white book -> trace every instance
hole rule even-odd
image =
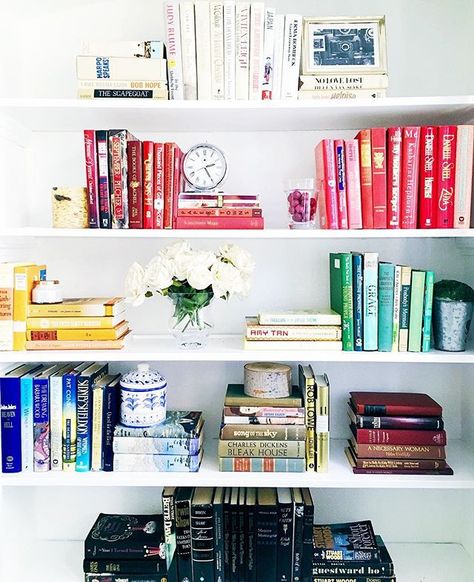
[[[284,38],[285,16],[280,14],[275,16],[274,33],[274,43],[273,66],[273,76],[272,99],[277,100],[281,99],[282,74]]]
[[[459,125],[457,131],[456,171],[455,178],[454,215],[454,228],[470,228],[470,223],[472,196],[473,174],[474,144],[474,125]]]
[[[22,472],[28,472],[33,471],[34,458],[33,435],[33,380],[36,373],[32,373],[21,377],[21,444],[22,466]]]
[[[264,2],[255,2],[251,4],[250,15],[251,13],[250,26],[250,50],[249,73],[249,100],[261,100],[261,72],[263,68],[264,29],[265,11]]]
[[[398,352],[399,338],[400,313],[401,295],[401,271],[402,267],[399,265],[395,265],[394,276],[394,292],[393,311],[392,344],[392,352]]]
[[[182,57],[183,76],[184,98],[187,100],[197,100],[197,83],[196,60],[195,16],[194,9],[194,3],[191,1],[180,2],[180,25],[181,35]]]
[[[149,80],[153,81],[166,80],[166,59],[155,59],[127,57],[83,56],[76,56],[76,65],[77,79],[82,80],[101,79],[130,81],[141,80]]]
[[[224,0],[224,80],[225,84],[224,95],[226,100],[234,100],[236,96],[236,11],[235,0]]]
[[[300,66],[301,54],[302,24],[302,19],[301,15],[295,14],[287,14],[285,20],[284,45],[282,73],[282,82],[281,99],[297,99],[298,95],[298,83]]]
[[[249,69],[250,47],[250,2],[236,2],[236,99],[241,100],[248,100],[249,96]]]
[[[91,457],[91,471],[99,471],[103,469],[102,456],[103,412],[103,399],[104,391],[102,386],[95,386],[92,392],[93,407],[92,418],[92,434]]]
[[[262,63],[261,76],[261,96],[262,100],[272,99],[274,68],[274,29],[276,12],[275,8],[266,8],[264,16],[264,42]]]
[[[65,372],[67,367],[59,370],[49,378],[50,400],[50,438],[51,460],[51,470],[56,471],[62,471],[63,467],[62,452],[62,412],[63,408],[62,397],[62,389],[63,371]]]
[[[89,55],[94,56],[99,55],[103,56],[126,57],[164,58],[164,45],[163,41],[110,41],[100,40],[98,41],[83,41],[81,48],[81,55]]]
[[[210,1],[210,21],[211,57],[211,81],[212,99],[220,100],[224,99],[224,15],[223,2],[219,1]]]
[[[164,3],[166,39],[167,58],[169,93],[170,100],[184,100],[184,94],[182,58],[179,10],[179,5],[177,0]]]
[[[329,309],[323,310],[313,310],[293,310],[282,312],[273,312],[259,313],[258,318],[260,325],[319,325],[341,325],[341,315]]]
[[[342,351],[342,341],[329,341],[325,340],[309,341],[310,340],[302,341],[255,341],[244,339],[244,349],[249,350],[267,351],[286,350],[298,350],[302,351],[306,350],[311,351]]]
[[[197,79],[198,97],[201,100],[210,100],[212,97],[211,80],[211,57],[210,34],[210,4],[208,0],[200,0],[195,3],[195,24],[196,46]]]

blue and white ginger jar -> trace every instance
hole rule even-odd
[[[144,428],[161,423],[166,419],[166,402],[167,382],[159,372],[151,369],[148,363],[139,363],[135,371],[134,369],[123,376],[120,383],[121,387],[121,423],[126,427]]]

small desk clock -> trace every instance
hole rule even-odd
[[[182,171],[187,184],[186,191],[196,191],[201,192],[214,191],[224,182],[227,172],[227,162],[224,153],[217,147],[211,144],[205,143],[200,143],[191,147],[188,152],[184,155],[182,162]]]

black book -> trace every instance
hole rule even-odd
[[[164,487],[162,494],[162,502],[165,540],[166,554],[166,559],[168,574],[168,582],[178,582],[176,545],[176,530],[175,507],[175,502],[174,500],[176,487]]]
[[[155,561],[163,556],[164,541],[163,522],[161,515],[136,515],[100,514],[85,541],[85,559],[115,558],[126,559],[151,559]]]
[[[380,577],[366,576],[348,577],[344,576],[328,577],[323,577],[315,576],[312,578],[312,582],[396,582],[396,577],[386,577],[384,576]]]
[[[166,579],[166,574],[162,576],[161,575],[141,574],[115,574],[101,573],[97,574],[93,573],[84,573],[84,582],[164,582]]]
[[[247,488],[246,501],[245,521],[246,543],[246,552],[247,574],[247,578],[248,582],[257,582],[256,553],[256,512],[257,492],[256,488]]]
[[[239,488],[238,520],[238,533],[239,537],[238,542],[238,570],[239,582],[247,582],[246,546],[245,516],[246,510],[246,488]]]
[[[232,488],[226,488],[224,496],[224,578],[226,582],[230,581],[231,571],[231,506],[230,504],[232,492]]]
[[[190,582],[193,578],[192,567],[191,544],[191,529],[190,520],[191,500],[193,495],[194,489],[190,487],[181,487],[176,489],[175,498],[176,539],[177,569],[179,582]]]
[[[278,522],[278,515],[276,491],[274,488],[259,488],[257,495],[256,544],[257,568],[257,581],[264,580],[267,582],[275,582],[277,573],[277,544]]]
[[[103,401],[102,424],[102,467],[104,471],[113,471],[113,438],[115,426],[118,422],[120,413],[120,382],[121,374],[116,375],[107,375],[99,382],[103,387]]]
[[[291,490],[292,494],[294,517],[294,533],[293,556],[293,582],[301,582],[302,578],[303,541],[304,519],[304,503],[300,488],[294,488]]]
[[[277,541],[278,545],[277,552],[277,582],[292,582],[293,578],[293,555],[294,533],[294,512],[292,496],[289,488],[277,488],[278,512],[278,534]]]
[[[313,527],[313,543],[314,549],[313,558],[313,562],[347,561],[362,561],[367,562],[376,561],[380,561],[380,554],[371,522],[367,521],[351,522],[346,523],[318,525]]]
[[[84,573],[97,574],[103,574],[138,575],[142,575],[146,574],[154,576],[163,576],[167,574],[165,554],[163,550],[163,557],[159,559],[97,559],[99,560],[84,559],[83,564],[83,569]]]
[[[205,487],[195,489],[191,505],[191,541],[192,549],[193,579],[198,582],[214,582],[214,537],[213,500],[214,492],[213,488]]]
[[[234,487],[232,490],[230,502],[230,575],[229,582],[239,582],[238,558],[239,532],[239,510],[238,506],[239,498],[239,489]]]
[[[303,546],[302,569],[302,582],[312,582],[313,547],[313,532],[314,506],[310,491],[308,488],[302,488],[301,491],[304,505],[303,528]]]
[[[214,529],[214,574],[215,582],[224,582],[224,500],[225,490],[221,487],[217,487],[214,492],[213,505]]]

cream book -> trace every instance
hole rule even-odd
[[[277,350],[297,350],[320,351],[342,351],[342,341],[328,341],[324,340],[310,341],[309,340],[303,341],[265,341],[267,340],[257,341],[244,339],[244,348],[248,350],[264,350],[268,351]]]
[[[341,315],[330,309],[325,309],[317,310],[309,309],[307,310],[293,310],[278,312],[263,312],[258,315],[259,324],[262,325],[341,325]]]
[[[89,340],[67,341],[26,341],[26,350],[95,350],[105,350],[122,349],[125,344],[125,339],[128,334],[126,334],[117,340]]]
[[[86,329],[81,328],[69,329],[54,329],[32,330],[27,330],[27,340],[32,341],[69,341],[92,340],[116,340],[122,337],[129,329],[129,323],[124,321],[112,328]]]
[[[114,297],[110,298],[74,298],[64,299],[62,303],[54,304],[32,304],[28,306],[28,317],[44,317],[53,316],[57,317],[68,316],[94,317],[101,316],[114,316],[124,311],[125,301],[124,297]]]
[[[89,330],[110,329],[115,327],[125,320],[124,311],[122,311],[115,316],[81,317],[82,316],[74,317],[64,316],[54,317],[31,317],[27,319],[27,330],[69,330],[80,329]]]

